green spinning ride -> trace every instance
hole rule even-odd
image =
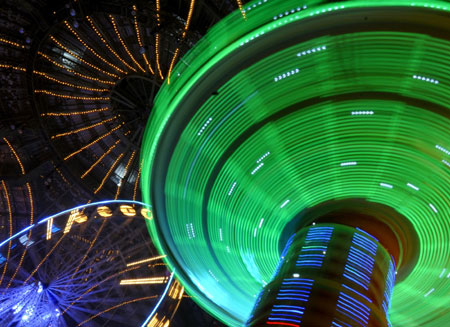
[[[325,1],[261,0],[247,3],[243,17],[239,11],[222,20],[180,61],[159,93],[147,127],[143,149],[142,187],[145,201],[153,204],[154,218],[149,224],[150,231],[160,250],[168,254],[167,261],[190,294],[209,312],[231,326],[244,325],[250,315],[257,296],[272,277],[279,261],[286,234],[294,221],[297,229],[312,222],[305,214],[332,202],[357,203],[391,208],[408,228],[403,239],[395,232],[399,246],[398,275],[390,311],[390,320],[395,327],[444,326],[450,321],[450,56],[450,4],[443,1]]]

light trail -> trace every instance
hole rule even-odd
[[[9,216],[9,236],[10,240],[8,245],[8,249],[6,261],[0,280],[0,287],[2,283],[6,272],[11,251],[11,245],[12,231],[13,233],[12,226],[12,215],[10,199],[6,185],[6,184],[2,179],[1,183],[6,197],[8,210]]]

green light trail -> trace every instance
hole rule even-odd
[[[174,68],[170,85],[165,84],[159,93],[147,129],[143,149],[142,185],[144,202],[153,204],[155,220],[149,221],[149,229],[159,249],[168,254],[167,261],[190,294],[208,311],[231,326],[242,325],[252,310],[255,297],[271,278],[279,260],[279,243],[281,232],[288,222],[302,210],[332,199],[360,198],[390,206],[409,219],[420,238],[418,263],[410,275],[395,286],[390,318],[395,327],[428,326],[444,326],[450,319],[450,122],[449,34],[450,4],[439,1],[355,1],[325,4],[320,1],[304,1],[306,8],[291,0],[253,1],[245,22],[239,12],[235,12],[216,25]],[[438,33],[444,21],[447,27]]]

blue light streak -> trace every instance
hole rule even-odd
[[[350,280],[351,281],[359,285],[365,289],[366,290],[368,290],[368,286],[367,286],[362,283],[358,281],[352,277],[344,273],[343,276]]]
[[[343,300],[345,300],[350,303],[354,303],[353,304],[358,306],[361,310],[366,311],[367,311],[368,314],[370,311],[369,307],[364,304],[363,303],[348,295],[342,292],[341,291],[340,296],[341,296]]]
[[[338,319],[334,319],[337,320],[332,322],[332,326],[343,327],[354,327],[351,325],[343,322]]]
[[[380,241],[372,235],[361,229],[357,227],[356,228],[357,230],[362,233],[370,237],[378,242]]]
[[[356,294],[357,294],[369,302],[372,303],[372,300],[367,297],[361,293],[348,286],[347,286],[344,284],[341,285],[348,290],[350,290],[350,291],[355,293]]]
[[[275,305],[272,307],[277,308],[281,308],[296,309],[304,310],[305,308],[303,307],[291,305]]]
[[[345,315],[351,319],[357,322],[362,325],[366,325],[368,323],[364,321],[363,318],[356,314],[355,313],[350,306],[347,305],[343,303],[338,301],[338,306],[337,304],[338,309],[337,311]]]

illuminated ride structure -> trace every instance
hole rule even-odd
[[[185,289],[174,279],[154,247],[146,230],[144,221],[152,218],[151,211],[140,202],[126,201],[104,201],[67,210],[42,220],[0,243],[0,325],[6,327],[34,326],[38,327],[53,326],[168,326],[171,319],[177,310]]]
[[[445,326],[450,320],[450,110],[450,81],[448,73],[450,46],[450,4],[442,1],[324,1],[260,0],[246,4],[245,18],[237,11],[221,21],[174,67],[171,82],[160,89],[146,132],[143,148],[142,190],[144,200],[152,205],[155,219],[147,222],[154,242],[189,293],[209,312],[231,326],[413,326]]]

